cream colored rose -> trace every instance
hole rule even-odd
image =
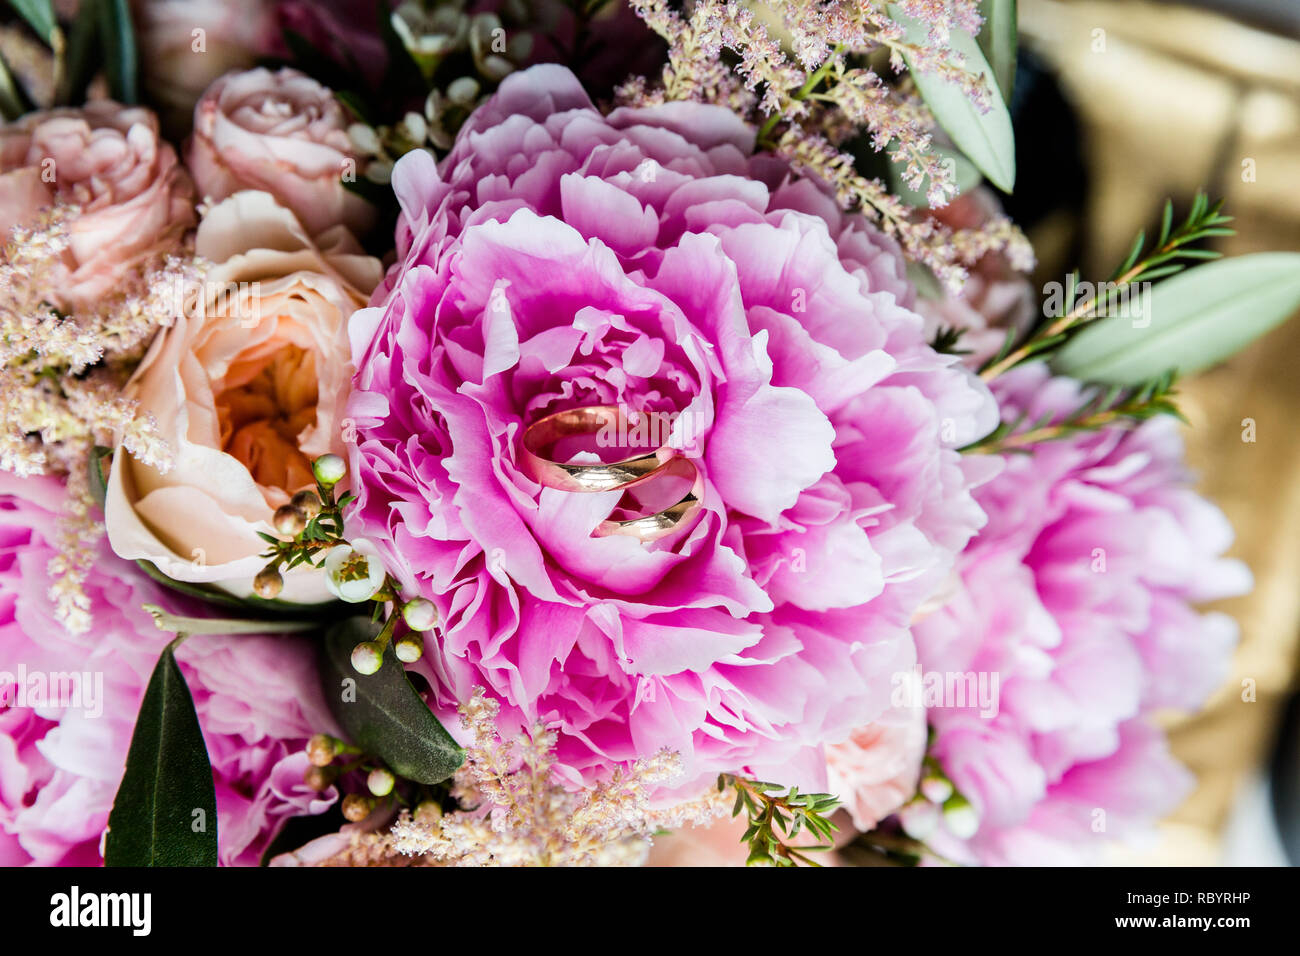
[[[67,223],[69,244],[50,283],[49,296],[54,305],[71,313],[93,306],[120,286],[124,276],[146,259],[172,250],[195,221],[193,186],[170,145],[160,139],[157,117],[147,110],[100,99],[80,108],[35,112],[0,128],[0,238],[19,225],[33,225],[42,213],[58,203],[74,204],[77,210]]]
[[[369,228],[375,214],[372,205],[346,187],[346,179],[356,182],[357,156],[346,131],[348,124],[341,105],[329,90],[301,72],[286,68],[274,72],[261,68],[224,76],[210,87],[195,108],[194,132],[187,151],[187,161],[201,196],[220,200],[241,189],[267,190],[297,215],[313,235],[341,223],[359,235]]]
[[[158,335],[126,389],[155,420],[174,457],[174,467],[164,475],[118,448],[111,467],[105,511],[109,542],[120,557],[150,560],[169,576],[180,581],[213,583],[238,596],[249,596],[266,547],[257,532],[273,534],[272,515],[297,491],[314,486],[309,461],[328,452],[343,455],[346,424],[342,416],[352,377],[346,322],[382,277],[381,263],[363,254],[350,234],[340,226],[312,240],[297,219],[265,192],[241,192],[211,209],[198,227],[196,253],[215,265],[171,327]],[[321,572],[302,566],[285,575],[284,600],[313,603],[331,598]]]

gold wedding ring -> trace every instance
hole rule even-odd
[[[626,535],[647,542],[658,540],[678,529],[699,507],[703,492],[703,476],[698,467],[668,446],[616,462],[583,464],[557,462],[545,456],[559,440],[573,436],[598,434],[607,430],[626,435],[629,423],[623,407],[607,405],[570,409],[544,417],[526,428],[521,443],[521,466],[526,474],[543,486],[570,492],[587,493],[626,490],[654,478],[675,474],[692,479],[691,489],[680,501],[658,513],[626,520],[607,519],[597,526],[594,536]]]
[[[692,477],[692,487],[685,497],[670,507],[655,514],[622,521],[609,519],[601,522],[594,531],[594,536],[601,537],[620,535],[635,537],[644,542],[652,542],[673,533],[699,508],[703,493],[703,475],[693,463],[684,458],[676,457],[666,463],[656,475],[666,475],[673,472]]]
[[[617,429],[628,424],[624,411],[619,406],[590,406],[555,413],[539,420],[526,429],[522,441],[522,463],[524,471],[534,480],[545,486],[571,492],[599,492],[624,489],[647,479],[675,455],[675,450],[666,447],[613,463],[574,464],[557,462],[543,456],[544,452],[563,438],[587,434],[598,434],[605,429]]]

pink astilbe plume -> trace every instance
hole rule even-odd
[[[982,23],[975,0],[906,0],[897,7],[929,27],[927,42],[911,41],[881,0],[807,0],[754,4],[731,0],[694,0],[681,14],[662,0],[634,0],[633,7],[646,23],[669,44],[668,60],[656,85],[635,77],[621,89],[621,102],[636,106],[680,99],[723,104],[759,125],[758,145],[786,159],[795,168],[828,184],[843,207],[860,212],[901,242],[909,257],[928,266],[952,289],[983,252],[939,222],[916,214],[877,180],[860,174],[845,147],[848,140],[863,132],[876,152],[885,151],[910,189],[925,191],[931,207],[941,207],[957,194],[953,168],[934,146],[935,120],[908,84],[880,74],[868,64],[869,55],[884,50],[893,73],[903,73],[905,61],[916,71],[944,78],[964,91],[977,109],[988,111],[990,98],[997,95],[947,42],[952,29],[977,34]],[[1008,226],[985,230],[985,245],[1027,247],[1022,235]]]

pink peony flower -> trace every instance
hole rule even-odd
[[[80,109],[59,109],[32,113],[0,128],[0,235],[6,236],[16,226],[32,224],[57,202],[73,204],[80,209],[68,225],[69,243],[49,288],[53,304],[68,311],[91,307],[116,290],[125,275],[148,258],[172,251],[195,219],[193,187],[170,145],[159,139],[158,121],[151,112],[99,99]]]
[[[968,490],[983,461],[965,461],[952,449],[988,431],[996,417],[989,393],[952,359],[928,348],[919,316],[898,304],[904,268],[895,248],[860,218],[843,216],[816,186],[753,154],[754,132],[726,109],[683,102],[600,115],[567,69],[544,65],[507,78],[495,97],[472,116],[441,166],[417,151],[396,166],[393,183],[402,206],[396,263],[373,301],[352,323],[357,388],[348,410],[358,429],[352,462],[358,500],[349,529],[374,541],[403,587],[433,599],[445,623],[425,668],[444,713],[479,684],[500,700],[503,733],[541,719],[558,730],[558,771],[576,785],[662,747],[681,754],[689,782],[726,769],[807,785],[824,784],[825,762],[816,748],[876,719],[889,707],[890,675],[914,666],[908,620],[984,519]],[[618,505],[619,494],[544,490],[519,468],[519,441],[525,426],[560,409],[613,404],[677,417],[670,443],[697,463],[705,478],[700,519],[656,545],[591,533]]]
[[[345,112],[332,92],[301,72],[286,68],[273,72],[263,68],[225,75],[211,85],[195,108],[194,132],[185,156],[201,196],[218,201],[244,189],[268,191],[302,221],[313,235],[342,224],[359,236],[371,226],[375,213],[371,204],[347,188],[347,177],[356,182],[357,156],[348,136]]]
[[[1000,694],[993,709],[948,700],[928,713],[937,736],[933,751],[953,781],[980,813],[980,829],[965,846],[942,834],[933,845],[952,855],[993,864],[1038,864],[1086,861],[1108,839],[1132,837],[1177,805],[1191,787],[1190,774],[1174,761],[1150,716],[1161,709],[1195,710],[1222,681],[1236,640],[1236,624],[1223,613],[1196,614],[1190,604],[1242,593],[1250,588],[1250,575],[1241,563],[1221,558],[1233,536],[1224,515],[1189,489],[1176,424],[1159,417],[1133,430],[1110,428],[1036,446],[1033,456],[1008,456],[1005,470],[975,493],[990,522],[960,558],[961,588],[946,608],[925,618],[915,629],[921,665],[928,675],[997,674]],[[1080,385],[1034,365],[1004,375],[993,385],[1005,417],[1058,415],[1081,405]]]
[[[179,614],[195,612],[104,548],[85,585],[96,624],[92,634],[73,635],[58,625],[46,593],[63,488],[56,478],[18,478],[0,472],[0,832],[0,865],[100,865],[105,825],[123,770],[140,702],[157,659],[171,636],[159,630],[141,604],[159,604]],[[337,796],[333,791],[319,794],[304,786],[306,738],[317,731],[338,732],[321,698],[313,653],[307,642],[296,638],[193,636],[176,653],[192,693],[215,775],[221,863],[255,865],[279,826],[287,817],[324,812]],[[27,683],[73,673],[84,674],[88,695],[49,701],[18,697],[17,678],[26,673]]]

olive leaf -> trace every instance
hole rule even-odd
[[[407,678],[405,670],[393,653],[391,645],[385,651],[383,664],[377,673],[365,677],[351,666],[351,652],[358,643],[374,639],[381,627],[367,618],[354,617],[342,622],[329,631],[323,644],[322,674],[326,698],[333,713],[353,743],[367,753],[382,760],[397,775],[424,784],[436,784],[446,779],[464,762],[464,751],[443,727]]]
[[[131,19],[129,0],[94,0],[100,7],[100,27],[104,42],[105,69],[112,97],[122,103],[130,105],[138,102],[138,61],[136,40]]]
[[[1132,387],[1173,370],[1183,377],[1225,360],[1300,309],[1300,252],[1267,252],[1208,262],[1155,284],[1124,312],[1091,323],[1053,357],[1054,370],[1081,380]]]
[[[991,67],[1004,102],[1010,103],[1012,96],[1017,57],[1018,36],[1017,17],[1017,0],[980,0],[979,11],[984,20],[984,24],[977,38],[980,48]]]
[[[217,819],[214,781],[206,748],[189,689],[173,655],[183,637],[179,637],[164,649],[147,687],[132,738],[124,774],[109,817],[105,851],[106,866],[216,866],[218,857]]]
[[[973,104],[960,84],[933,73],[926,73],[916,69],[910,57],[904,55],[904,59],[922,97],[939,124],[965,156],[994,184],[1005,192],[1012,192],[1015,179],[1015,141],[1010,115],[998,89],[993,71],[975,40],[965,31],[955,28],[949,32],[949,47],[963,56],[967,70],[982,77],[989,88],[988,111],[983,113]],[[905,14],[897,3],[889,6],[890,16],[904,28],[907,42],[919,46],[929,46],[929,26]]]
[[[0,54],[0,113],[6,121],[12,121],[17,119],[33,108],[30,97],[18,79],[12,72],[4,58]]]
[[[46,45],[53,46],[56,42],[57,22],[51,0],[9,0],[9,6],[23,18]]]

